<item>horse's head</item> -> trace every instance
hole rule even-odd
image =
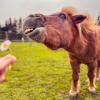
[[[81,15],[77,15],[73,16],[68,13],[64,12],[59,12],[51,15],[47,15],[39,14],[29,15],[29,16],[25,18],[23,26],[24,33],[28,36],[33,40],[34,40],[38,42],[42,42],[46,44],[48,45],[46,46],[52,47],[54,49],[59,48],[59,46],[63,43],[65,43],[69,41],[69,39],[73,39],[72,38],[73,27],[75,27],[75,25],[83,21],[86,17],[87,16]]]

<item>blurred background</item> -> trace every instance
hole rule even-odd
[[[4,35],[0,36],[0,39],[9,38],[11,40],[17,39],[21,40],[22,39],[23,41],[21,34],[17,34],[16,36],[16,34],[12,35],[14,33],[21,33],[22,19],[26,17],[27,15],[35,13],[41,13],[50,14],[58,11],[63,7],[67,6],[71,6],[75,7],[78,11],[82,12],[86,12],[90,14],[94,17],[96,24],[100,24],[100,10],[99,3],[100,5],[100,0],[87,0],[89,1],[85,0],[0,0],[0,33],[4,33],[2,34]]]

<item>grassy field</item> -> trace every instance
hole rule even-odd
[[[71,79],[71,70],[69,62],[68,53],[62,49],[60,49],[57,51],[52,51],[43,45],[35,43],[12,43],[11,46],[12,54],[14,54],[17,58],[17,62],[12,68],[6,75],[6,81],[2,83],[0,83],[0,100],[68,100],[70,99],[68,95],[70,89],[72,77]],[[97,92],[95,95],[91,95],[88,91],[87,78],[87,67],[84,65],[81,66],[80,80],[81,90],[80,88],[80,93],[76,99],[77,100],[100,100],[100,83],[98,82],[96,83],[97,87]],[[4,52],[0,52],[0,56],[3,56],[9,53],[11,51],[8,51]]]

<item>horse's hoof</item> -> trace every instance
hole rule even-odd
[[[97,93],[96,92],[96,91],[95,87],[89,87],[89,92],[93,94]]]
[[[74,91],[70,90],[69,95],[71,97],[76,97],[78,95],[79,91]]]

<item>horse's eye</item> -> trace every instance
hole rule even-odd
[[[35,16],[31,14],[27,17],[33,17]]]
[[[64,20],[67,19],[66,14],[62,13],[61,14],[60,12],[59,17]]]

